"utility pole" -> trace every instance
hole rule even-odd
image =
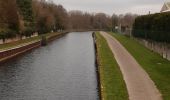
[[[151,14],[150,10],[149,12],[149,16]]]

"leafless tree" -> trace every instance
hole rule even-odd
[[[18,27],[18,22],[19,18],[18,20],[18,15],[16,3],[16,0],[11,0],[13,1],[9,0],[1,0],[0,3],[0,14],[1,12],[0,17],[0,23],[1,27],[12,28],[16,28],[17,25]]]

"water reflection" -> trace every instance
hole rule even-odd
[[[90,32],[85,32],[83,33],[71,33],[49,44],[48,46],[39,48],[29,53],[15,59],[7,63],[0,66],[0,100],[98,100],[97,86],[95,69],[94,64],[94,54],[93,41]]]

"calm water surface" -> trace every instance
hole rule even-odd
[[[95,68],[94,59],[94,53],[93,40],[90,32],[84,32],[82,33],[70,33],[63,37],[48,44],[48,46],[39,48],[32,51],[7,63],[0,66],[0,100],[98,100],[97,85]]]

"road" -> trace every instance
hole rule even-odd
[[[101,35],[106,39],[108,44],[111,49],[112,53],[113,53],[116,60],[119,66],[126,84],[130,100],[162,100],[161,94],[160,93],[156,87],[154,83],[150,78],[149,76],[144,70],[138,63],[124,47],[113,37],[105,32],[100,32]]]

